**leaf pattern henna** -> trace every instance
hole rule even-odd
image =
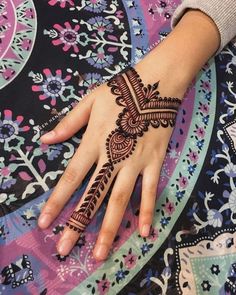
[[[74,211],[66,224],[71,229],[80,233],[84,231],[85,227],[89,224],[93,216],[98,201],[114,169],[114,165],[130,156],[135,149],[138,137],[142,137],[150,125],[155,128],[162,127],[166,128],[169,126],[174,127],[178,110],[181,100],[177,98],[167,97],[161,98],[158,90],[159,82],[151,85],[144,86],[140,77],[134,68],[131,67],[125,74],[126,78],[121,74],[117,75],[106,84],[111,88],[111,93],[116,96],[116,103],[124,108],[119,115],[116,122],[117,128],[110,133],[106,141],[106,148],[108,161],[103,165],[82,204],[79,209]]]
[[[100,192],[104,190],[105,186],[108,182],[108,180],[111,176],[111,174],[114,168],[110,163],[105,163],[100,170],[91,187],[81,206],[77,211],[73,211],[73,212],[70,219],[66,224],[69,228],[80,233],[83,232],[85,227],[89,224],[96,205],[97,204],[97,200],[100,196]]]

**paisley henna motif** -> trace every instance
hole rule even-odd
[[[166,128],[169,126],[174,127],[178,110],[181,100],[177,98],[168,97],[160,98],[158,88],[159,82],[151,85],[144,86],[140,77],[134,68],[130,68],[125,74],[125,78],[122,74],[118,75],[108,82],[107,84],[111,89],[112,94],[116,96],[116,103],[124,108],[119,115],[116,122],[117,128],[109,134],[106,143],[107,156],[108,160],[102,167],[94,181],[79,209],[73,212],[69,220],[66,224],[71,229],[80,233],[84,231],[85,227],[89,224],[95,212],[96,206],[101,195],[114,169],[114,165],[130,156],[135,149],[138,137],[142,137],[148,129],[150,125],[155,128],[162,127]]]

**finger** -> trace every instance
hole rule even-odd
[[[129,167],[124,167],[119,171],[109,200],[105,215],[99,235],[96,244],[95,248],[93,252],[93,256],[98,260],[104,260],[107,256],[111,247],[124,215],[126,208],[135,185],[136,180],[138,176],[138,170],[135,170]]]
[[[78,187],[94,163],[97,159],[97,155],[96,146],[87,140],[88,139],[83,138],[80,145],[72,159],[70,161],[68,165],[48,200],[42,209],[38,222],[39,227],[43,229],[47,228],[50,224],[59,214],[71,196]]]
[[[68,113],[58,124],[54,129],[47,133],[43,135],[40,139],[43,143],[47,144],[51,144],[61,142],[71,137],[79,130],[88,123],[89,118],[92,106],[94,100],[94,96],[92,95],[88,95],[87,97],[83,97],[85,98],[79,102],[77,106]]]
[[[139,222],[139,230],[142,237],[148,237],[150,232],[150,228],[152,223],[154,212],[157,192],[157,188],[160,175],[160,171],[161,167],[157,164],[148,166],[143,170],[142,185],[142,192],[140,209]]]
[[[108,162],[102,165],[100,160],[99,163],[81,199],[75,209],[72,213],[70,218],[66,224],[68,226],[64,228],[63,234],[59,242],[57,247],[58,251],[61,255],[67,255],[71,250],[75,244],[78,239],[80,234],[84,231],[86,227],[90,222],[96,212],[100,206],[115,176],[117,172],[114,169],[112,164]]]

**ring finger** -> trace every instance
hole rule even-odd
[[[160,175],[160,171],[161,167],[158,165],[158,161],[154,161],[155,165],[151,165],[146,167],[143,171],[142,184],[142,192],[140,209],[139,222],[139,230],[142,237],[146,237],[149,236],[151,226],[153,218],[155,206],[157,190],[158,183]]]

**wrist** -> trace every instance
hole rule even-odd
[[[176,60],[173,55],[168,52],[165,47],[159,45],[145,56],[146,57],[135,66],[136,69],[140,74],[145,84],[152,84],[159,81],[159,91],[162,96],[173,97],[177,97],[182,99],[192,79],[190,79],[188,72],[184,71],[183,68],[176,63]]]
[[[164,41],[160,43],[157,47],[147,54],[147,56],[136,66],[138,71],[141,71],[143,79],[146,79],[146,83],[152,83],[160,80],[160,87],[163,86],[164,94],[168,96],[177,96],[182,97],[191,82],[201,68],[212,56],[218,49],[220,42],[220,37],[218,29],[212,19],[200,11],[196,10],[189,10],[181,19],[177,25]]]

